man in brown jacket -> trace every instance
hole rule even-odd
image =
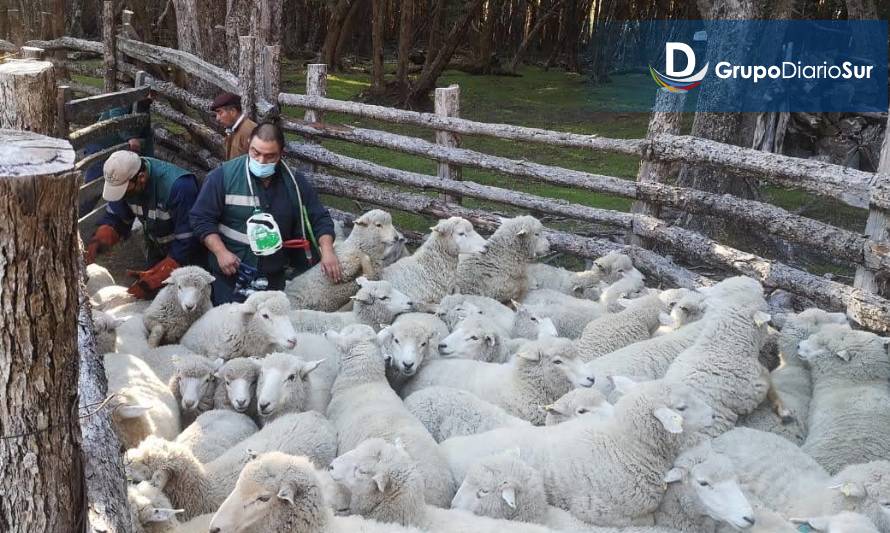
[[[247,154],[250,134],[257,125],[254,121],[250,120],[242,111],[240,96],[225,92],[216,97],[213,101],[211,109],[215,114],[218,122],[226,128],[225,147],[225,159],[229,160],[242,155]]]

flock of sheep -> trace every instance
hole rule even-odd
[[[415,253],[408,255],[388,213],[375,209],[356,219],[351,233],[336,245],[346,281],[332,285],[317,267],[290,282],[284,292],[255,292],[242,303],[210,307],[210,274],[196,266],[176,269],[153,302],[132,301],[101,266],[88,268],[98,347],[104,354],[115,427],[122,442],[132,516],[138,532],[528,532],[567,531],[644,533],[745,531],[770,532],[890,533],[890,339],[849,327],[844,315],[811,308],[799,313],[771,309],[758,282],[746,277],[729,278],[700,290],[647,288],[628,257],[616,253],[601,257],[585,272],[572,272],[534,261],[549,250],[539,221],[527,215],[505,220],[486,241],[462,218],[441,219]]]

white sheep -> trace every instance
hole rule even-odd
[[[679,354],[670,365],[665,375],[665,379],[684,383],[690,386],[715,409],[715,423],[708,429],[713,436],[733,427],[739,416],[750,413],[766,398],[769,387],[769,372],[759,363],[758,356],[767,333],[767,324],[771,317],[765,312],[766,304],[761,295],[749,295],[747,301],[735,300],[713,310],[713,315],[703,319],[704,327],[694,344]]]
[[[139,357],[146,362],[149,366],[162,381],[169,382],[177,372],[176,366],[178,361],[181,357],[198,355],[196,353],[180,344],[171,344],[148,349],[140,354]]]
[[[399,390],[421,368],[424,362],[439,358],[440,341],[448,335],[448,329],[444,322],[434,315],[422,313],[408,313],[398,317],[392,325],[383,328],[378,332],[377,336],[387,367],[387,378],[394,389]]]
[[[207,358],[197,355],[182,355],[174,358],[174,373],[169,382],[169,386],[180,407],[181,421],[183,426],[190,424],[202,413],[208,411],[213,408],[213,402],[217,381],[215,373],[223,363],[222,359],[211,361]]]
[[[599,302],[578,298],[550,289],[539,289],[541,290],[530,291],[523,301],[522,306],[541,316],[547,316],[553,321],[559,336],[575,339],[579,337],[588,323],[607,314],[606,307]]]
[[[808,518],[795,518],[791,520],[795,523],[803,524],[809,527],[812,531],[832,533],[879,533],[879,531],[873,522],[861,514],[849,512],[842,512],[835,515],[819,516]]]
[[[549,529],[502,520],[480,517],[459,509],[440,509],[426,505],[423,496],[424,479],[419,468],[420,464],[408,454],[399,440],[391,444],[382,439],[377,438],[366,440],[353,449],[341,455],[331,463],[331,477],[348,492],[348,512],[388,524],[419,527],[431,532],[471,531],[476,532],[545,532]]]
[[[212,283],[215,278],[202,268],[197,266],[188,266],[175,269],[164,282],[165,286],[159,292],[143,315],[144,324],[149,333],[148,344],[153,347],[163,344],[177,343],[193,323],[212,307],[210,296]]]
[[[406,408],[419,419],[437,442],[441,442],[451,437],[478,433],[501,427],[514,426],[531,426],[530,422],[514,416],[510,414],[502,408],[480,399],[472,393],[455,388],[433,386],[416,391],[404,400]]]
[[[226,409],[245,414],[255,419],[258,417],[256,402],[256,385],[259,372],[259,361],[252,358],[241,358],[228,359],[217,371],[218,384],[214,396],[214,409]]]
[[[106,285],[91,294],[90,299],[91,306],[96,309],[112,313],[116,316],[124,316],[125,312],[130,310],[129,304],[133,304],[139,302],[137,298],[128,292],[128,287],[120,285]],[[145,302],[145,307],[149,306],[151,302]],[[130,314],[134,314],[131,310]]]
[[[770,377],[772,383],[786,408],[792,413],[794,421],[783,421],[768,402],[763,403],[751,414],[739,420],[739,425],[772,432],[784,437],[799,445],[805,441],[808,430],[809,403],[812,397],[812,385],[810,371],[805,362],[798,357],[798,344],[805,339],[819,330],[823,324],[847,324],[846,316],[842,313],[830,313],[817,308],[810,308],[799,313],[777,317],[782,323],[777,343],[780,360],[779,366],[771,372]]]
[[[357,293],[358,287],[354,280],[362,275],[370,279],[376,279],[384,257],[389,249],[396,243],[396,232],[389,213],[376,209],[367,212],[355,219],[352,233],[343,241],[335,244],[335,252],[340,262],[342,275],[342,282],[334,283],[322,271],[319,263],[287,283],[285,287],[285,293],[295,309],[309,309],[321,311],[336,311],[349,301],[349,297]]]
[[[471,314],[456,324],[452,331],[441,338],[437,348],[439,355],[444,358],[472,359],[478,361],[494,363],[503,363],[509,360],[516,350],[525,340],[514,341],[494,322],[484,315],[478,314]]]
[[[329,332],[325,335],[336,344],[340,351],[340,370],[332,389],[332,397],[326,413],[337,429],[340,453],[346,452],[368,438],[378,437],[393,439],[399,436],[405,443],[410,454],[422,460],[421,469],[426,482],[425,491],[427,499],[431,504],[444,507],[448,505],[455,489],[454,482],[434,440],[426,429],[407,409],[399,397],[391,388],[386,380],[384,360],[374,330],[365,325],[352,325],[339,332]]]
[[[616,252],[611,252],[592,262],[589,270],[578,272],[574,272],[542,263],[529,264],[526,270],[529,277],[530,288],[545,289],[552,289],[581,298],[597,300],[600,298],[600,287],[602,283],[608,284],[616,282],[624,273],[634,268],[630,257]]]
[[[120,315],[115,315],[111,312],[107,312],[109,316],[124,320],[115,330],[116,337],[113,351],[141,356],[152,349],[147,342],[148,334],[144,326],[142,314],[130,315],[123,319]]]
[[[340,352],[337,346],[323,335],[308,333],[299,333],[297,346],[288,352],[299,357],[305,361],[323,361],[309,375],[308,384],[307,410],[314,410],[321,413],[325,413],[332,397],[332,387],[339,373],[340,365]]]
[[[285,353],[275,352],[264,357],[260,362],[259,374],[256,387],[257,405],[259,415],[264,425],[287,413],[307,411],[309,392],[311,385],[309,381],[310,375],[325,360],[307,361],[295,355]]]
[[[130,484],[127,489],[129,509],[135,533],[204,533],[208,531],[212,515],[208,513],[194,518],[185,523],[180,522],[176,516],[184,511],[173,507],[169,500],[159,488],[145,481],[137,484]]]
[[[661,502],[664,489],[663,475],[671,468],[685,441],[684,434],[698,431],[712,422],[712,409],[686,385],[657,381],[633,386],[616,404],[614,418],[605,422],[596,422],[584,417],[553,426],[525,428],[507,428],[447,440],[440,445],[456,478],[463,478],[474,461],[480,457],[519,446],[522,459],[543,474],[549,502],[592,524],[613,526],[652,525],[653,513]]]
[[[108,269],[95,263],[87,264],[85,269],[86,279],[86,289],[87,295],[91,297],[101,289],[108,286],[115,285],[115,281]]]
[[[541,408],[546,412],[545,425],[555,425],[580,416],[588,416],[597,421],[606,421],[614,415],[614,406],[606,400],[604,396],[597,388],[580,388],[572,389],[552,404],[545,405]]]
[[[207,463],[217,458],[233,446],[242,440],[257,432],[257,426],[249,417],[233,411],[214,409],[201,414],[176,437],[175,441],[186,445],[201,463]]]
[[[549,243],[543,235],[543,225],[532,216],[522,216],[511,219],[502,219],[501,225],[487,241],[485,251],[468,255],[460,260],[454,278],[455,286],[464,294],[473,294],[487,296],[501,302],[521,299],[528,289],[528,280],[525,268],[529,261],[549,251]]]
[[[644,283],[644,275],[634,268],[623,273],[620,278],[603,289],[599,300],[600,304],[606,309],[613,310],[620,299],[627,298],[636,298],[644,295],[646,289]]]
[[[231,303],[212,308],[194,323],[182,337],[181,344],[198,353],[211,357],[227,360],[232,358],[270,353],[276,349],[292,349],[297,341],[297,336],[288,316],[290,305],[286,296],[281,291],[261,291],[250,295],[244,303]]]
[[[132,355],[116,353],[104,354],[104,365],[108,383],[108,393],[114,398],[111,403],[114,426],[124,448],[133,448],[150,435],[155,435],[167,439],[175,439],[180,430],[180,422],[178,404],[167,384],[161,381],[144,361]]]
[[[655,514],[656,524],[672,527],[684,531],[694,531],[700,533],[716,533],[722,522],[736,530],[748,528],[755,524],[755,511],[739,484],[734,465],[730,458],[714,450],[708,440],[679,455],[672,468],[663,477],[668,487],[663,500]]]
[[[274,450],[308,456],[318,467],[324,467],[333,460],[337,447],[335,430],[324,417],[315,412],[288,414],[273,421],[256,433],[238,443],[216,459],[203,465],[185,445],[151,436],[144,440],[139,447],[128,450],[125,457],[125,467],[129,478],[137,482],[148,480],[162,489],[176,508],[184,509],[183,517],[188,519],[203,513],[215,511],[233,488],[243,465],[256,453]]]
[[[539,407],[555,401],[574,387],[590,387],[594,382],[587,372],[571,340],[559,338],[527,341],[508,365],[461,359],[442,359],[428,363],[403,389],[402,393],[404,397],[422,388],[436,385],[457,388],[471,392],[481,399],[501,407],[511,414],[536,424],[543,424],[545,415]]]
[[[448,292],[453,284],[459,255],[481,253],[485,250],[485,240],[474,229],[470,222],[460,217],[452,217],[440,221],[431,228],[431,233],[413,255],[404,258],[385,268],[380,279],[390,281],[394,287],[408,295],[413,301],[423,303],[438,303]]]
[[[297,457],[278,452],[267,452],[248,462],[244,467],[232,491],[221,505],[211,521],[210,532],[219,533],[422,533],[421,529],[381,523],[356,516],[334,516],[325,497],[326,493],[320,474],[312,464],[303,457]]]
[[[461,320],[473,314],[481,314],[496,324],[502,331],[509,332],[513,327],[515,316],[515,312],[505,305],[493,299],[484,296],[455,293],[444,297],[436,308],[436,315],[440,317],[452,331]]]
[[[588,361],[637,342],[649,339],[660,324],[660,315],[668,310],[669,302],[679,299],[684,294],[678,290],[668,290],[659,295],[650,295],[629,301],[626,309],[618,313],[604,316],[588,323],[576,343],[582,358]]]
[[[125,320],[120,318],[116,318],[103,311],[93,309],[91,312],[93,323],[93,331],[96,341],[96,353],[102,354],[116,351],[117,328],[123,324]]]
[[[850,464],[890,458],[890,389],[887,384],[890,379],[890,340],[865,331],[853,330],[845,325],[827,324],[799,345],[799,356],[810,365],[813,383],[813,397],[810,404],[808,424],[810,432],[801,448],[813,457],[832,474]]]
[[[510,336],[515,339],[536,339],[542,336],[550,336],[552,337],[559,336],[555,325],[549,317],[518,302],[514,302],[516,310],[513,323],[510,332]]]
[[[358,323],[365,324],[377,329],[385,324],[391,324],[398,315],[411,311],[414,304],[405,294],[393,288],[389,281],[371,281],[362,276],[356,279],[359,289],[357,293],[351,297],[352,303],[352,311],[329,312],[300,309],[292,310],[289,315],[296,330],[302,332],[323,333],[331,329],[338,330],[348,325]]]
[[[669,303],[669,312],[660,315],[661,326],[655,331],[654,336],[665,335],[676,331],[684,326],[701,319],[704,315],[706,307],[705,296],[699,292],[695,291],[689,291],[677,300]]]

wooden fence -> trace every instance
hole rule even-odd
[[[202,174],[219,165],[223,138],[211,123],[200,118],[208,116],[209,100],[144,72],[125,58],[146,65],[175,67],[218,88],[241,94],[246,109],[261,117],[276,116],[282,104],[306,109],[303,119],[283,117],[284,128],[311,141],[287,143],[287,154],[313,166],[309,176],[320,192],[433,217],[464,216],[484,231],[492,231],[499,223],[493,213],[460,205],[465,197],[516,207],[534,214],[599,224],[627,232],[629,245],[548,228],[547,236],[556,250],[591,258],[615,250],[627,252],[644,273],[671,286],[700,286],[712,281],[646,248],[657,244],[687,265],[704,263],[757,278],[769,288],[783,288],[828,309],[843,310],[861,326],[881,332],[890,332],[890,301],[877,294],[879,282],[890,277],[890,245],[887,234],[890,193],[890,145],[885,139],[879,173],[869,173],[832,164],[769,153],[679,134],[679,112],[653,113],[646,139],[616,139],[503,124],[491,124],[459,118],[459,87],[437,88],[434,113],[415,112],[327,98],[325,65],[308,65],[306,94],[281,93],[277,45],[258,50],[255,37],[241,37],[241,68],[237,76],[187,53],[151,45],[119,35],[112,45],[70,38],[26,43],[44,49],[85,51],[106,56],[101,70],[61,59],[56,62],[67,71],[101,77],[116,84],[140,82],[126,94],[136,94],[146,84],[170,103],[154,102],[151,114],[186,129],[190,136],[179,135],[156,121],[152,123],[158,154]],[[778,186],[802,190],[870,211],[867,227],[857,233],[801,216],[767,203],[662,184],[670,163],[709,165],[731,174],[745,174]],[[832,261],[855,266],[858,273],[852,286],[726,245],[658,218],[661,208],[721,217],[821,253]],[[462,134],[637,156],[642,162],[637,181],[506,158],[459,147]],[[592,207],[460,179],[462,167],[478,168],[543,183],[577,188],[634,200],[632,213]],[[436,160],[438,171],[436,176],[396,169],[335,153],[318,143],[326,138],[381,148]],[[434,141],[324,121],[327,112],[431,129]],[[680,109],[682,102],[665,100],[658,109]],[[398,192],[379,184],[399,185]],[[75,90],[91,90],[69,84]]]

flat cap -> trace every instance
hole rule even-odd
[[[113,152],[105,162],[103,168],[104,179],[103,198],[107,201],[117,201],[122,199],[126,193],[128,182],[137,174],[141,167],[142,163],[141,158],[134,152],[123,150]]]
[[[215,111],[221,107],[232,106],[240,107],[241,103],[241,99],[238,95],[228,92],[223,92],[214,99],[211,106],[211,111]]]

